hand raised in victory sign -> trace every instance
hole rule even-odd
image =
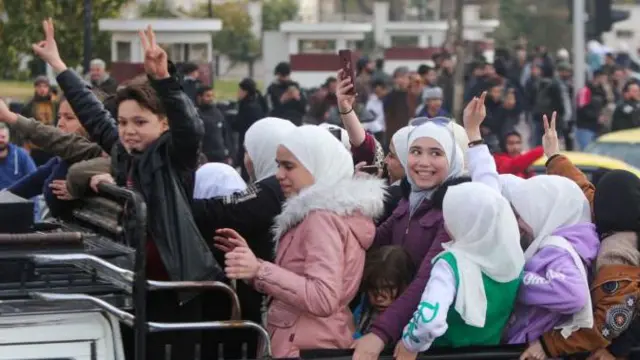
[[[560,149],[559,141],[556,128],[556,120],[557,114],[554,110],[551,117],[551,122],[548,121],[547,115],[543,115],[543,121],[545,133],[544,134],[542,140],[544,151],[545,154],[548,158],[559,153]]]
[[[168,68],[168,60],[167,53],[161,47],[157,45],[155,34],[150,25],[149,25],[145,31],[139,31],[140,40],[144,53],[144,67],[147,74],[156,80],[168,78],[170,75]]]
[[[44,40],[32,45],[32,48],[35,54],[50,65],[56,73],[64,72],[67,68],[60,56],[54,36],[54,27],[52,19],[50,18],[42,22],[45,37]]]

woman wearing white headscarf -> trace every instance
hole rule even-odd
[[[258,258],[268,261],[273,261],[275,253],[275,243],[270,231],[274,219],[281,211],[285,199],[275,175],[277,170],[276,153],[278,146],[291,130],[297,128],[288,120],[269,117],[255,122],[245,133],[245,165],[253,182],[244,190],[227,196],[192,200],[192,213],[203,236],[213,242],[214,235],[226,228],[233,228],[246,239],[252,251]],[[225,358],[238,358],[242,356],[243,342],[248,344],[248,357],[256,357],[258,336],[255,331],[249,330],[225,334],[204,334],[203,352],[215,356],[218,351],[217,346],[220,336],[229,337],[221,340],[225,343]],[[262,318],[261,306],[263,299],[262,295],[243,282],[237,282],[237,290],[241,303],[243,319],[259,323]],[[226,306],[212,306],[205,308],[205,315],[207,320],[229,319],[229,314]],[[211,299],[206,302],[215,304],[220,301],[218,294],[204,294]],[[205,339],[211,335],[211,340]]]
[[[431,261],[443,250],[442,243],[449,241],[449,237],[444,227],[441,209],[435,208],[432,198],[435,192],[458,180],[463,172],[463,152],[456,143],[454,135],[446,123],[440,123],[429,121],[412,129],[408,137],[406,174],[410,185],[410,194],[408,199],[402,199],[389,219],[377,228],[374,246],[400,245],[410,254],[415,266],[419,269],[416,277],[406,290],[392,304],[386,311],[378,316],[371,326],[371,332],[357,340],[354,359],[377,357],[387,344],[396,344],[419,301],[430,275],[432,267]]]
[[[448,188],[443,202],[443,212],[445,225],[453,240],[442,245],[446,250],[435,259],[430,279],[422,295],[421,301],[411,320],[405,328],[396,352],[396,359],[414,359],[418,352],[427,351],[431,346],[460,347],[479,345],[495,345],[499,344],[520,284],[520,277],[524,264],[524,256],[519,243],[519,231],[517,221],[509,204],[499,193],[482,184],[470,182]]]
[[[238,172],[232,167],[223,163],[207,163],[199,168],[196,172],[194,191],[194,199],[206,199],[227,196],[246,189],[246,184]]]
[[[591,216],[588,201],[579,187],[572,181],[566,178],[552,175],[543,175],[526,180],[510,191],[510,201],[522,227],[528,234],[529,240],[524,242],[526,263],[523,283],[507,334],[508,343],[523,343],[536,340],[545,332],[554,329],[561,329],[563,336],[568,337],[580,328],[590,328],[593,324],[590,293],[587,275],[591,264],[597,254],[599,246],[599,239],[594,226],[590,221]]]
[[[271,336],[273,356],[277,358],[298,358],[300,350],[323,348],[350,348],[355,326],[348,305],[358,291],[364,265],[365,253],[372,243],[375,232],[373,218],[381,214],[383,208],[384,186],[381,180],[369,177],[354,177],[354,166],[350,154],[336,138],[321,127],[310,125],[296,128],[283,139],[277,153],[279,168],[277,177],[287,199],[280,214],[275,219],[274,236],[279,242],[275,263],[258,260],[246,246],[244,240],[229,230],[226,237],[216,237],[219,248],[226,251],[226,273],[229,278],[250,280],[256,289],[271,297],[267,318],[267,328]]]

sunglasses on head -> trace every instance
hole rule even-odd
[[[421,117],[415,118],[409,121],[409,125],[415,127],[415,126],[419,126],[425,124],[429,122],[433,122],[439,125],[447,126],[451,120],[447,118],[439,116],[439,117],[430,118],[426,117]]]

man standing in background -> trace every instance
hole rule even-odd
[[[34,96],[24,107],[21,114],[28,118],[33,118],[43,124],[55,126],[57,122],[57,108],[58,104],[51,91],[50,82],[46,76],[38,76],[34,82]],[[53,156],[29,143],[23,144],[20,138],[20,134],[16,133],[14,137],[14,143],[20,145],[24,145],[25,149],[30,152],[32,158],[37,166],[44,164]]]

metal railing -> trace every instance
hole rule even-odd
[[[135,343],[135,360],[146,360],[147,333],[170,331],[193,331],[223,329],[252,329],[258,332],[263,339],[263,353],[268,359],[272,355],[269,335],[265,329],[256,323],[241,320],[241,310],[239,298],[231,287],[221,282],[213,281],[164,281],[146,280],[146,262],[147,216],[146,205],[142,198],[135,192],[109,184],[100,184],[99,189],[101,194],[106,194],[124,204],[124,213],[123,226],[126,244],[135,250],[133,271],[119,267],[99,257],[84,253],[58,254],[35,254],[30,257],[33,262],[41,264],[72,264],[89,271],[95,272],[97,276],[132,295],[134,308],[134,315],[97,297],[85,294],[67,294],[44,292],[33,292],[29,294],[33,298],[46,301],[87,301],[113,316],[121,322],[134,329]],[[227,321],[216,321],[169,323],[148,321],[146,302],[147,291],[186,290],[219,290],[225,292],[232,299],[231,319]]]

